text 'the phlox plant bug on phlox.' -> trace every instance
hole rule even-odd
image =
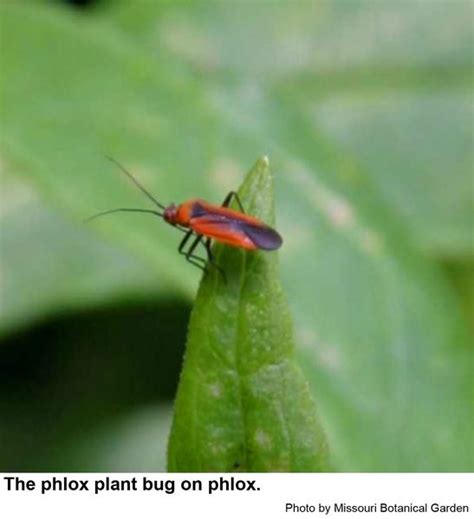
[[[127,212],[148,213],[162,218],[169,224],[185,233],[178,248],[179,253],[185,256],[186,260],[206,272],[206,262],[214,266],[225,276],[224,272],[216,263],[211,248],[212,240],[234,247],[250,250],[259,250],[270,251],[278,249],[282,244],[282,239],[278,232],[257,218],[246,214],[237,193],[232,191],[228,194],[221,205],[215,205],[200,199],[192,199],[178,205],[172,204],[165,207],[140,184],[135,177],[113,158],[107,157],[158,207],[159,211],[147,209],[129,208],[120,208],[104,211],[89,217],[86,222],[101,216],[119,212]],[[203,245],[207,254],[207,259],[196,255],[195,251],[199,244]],[[234,210],[229,207],[234,198],[241,211]]]

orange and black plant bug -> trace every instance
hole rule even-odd
[[[255,217],[245,214],[242,204],[236,192],[232,191],[225,198],[221,206],[215,205],[200,199],[192,199],[179,205],[171,204],[166,207],[159,202],[120,164],[112,158],[106,157],[118,166],[145,195],[158,207],[161,211],[133,208],[120,208],[104,211],[89,217],[86,222],[101,216],[118,212],[133,212],[148,213],[161,217],[168,223],[186,234],[178,247],[179,253],[185,256],[186,260],[206,272],[206,263],[213,265],[225,276],[224,272],[216,263],[211,248],[211,239],[230,246],[250,250],[258,249],[268,251],[278,249],[282,244],[282,239],[278,232]],[[207,254],[207,258],[200,257],[194,253],[199,244],[203,244]],[[241,211],[228,208],[234,198]]]

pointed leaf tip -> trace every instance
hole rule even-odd
[[[168,467],[170,471],[223,471],[319,471],[325,469],[325,441],[308,386],[295,359],[289,310],[277,277],[276,254],[265,252],[247,252],[218,244],[214,249],[219,266],[226,271],[226,282],[218,272],[213,271],[203,277],[190,321],[186,354],[175,406],[175,413],[168,450]],[[258,159],[238,192],[249,213],[273,222],[273,186],[267,158]]]

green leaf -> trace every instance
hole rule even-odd
[[[169,471],[308,471],[325,470],[325,442],[310,391],[294,356],[291,318],[278,278],[276,253],[248,252],[216,244],[215,253],[217,262],[226,274],[226,281],[216,269],[203,278],[191,317],[185,360],[176,402],[168,456]],[[267,157],[258,160],[238,192],[247,212],[271,224],[274,220],[272,180]]]

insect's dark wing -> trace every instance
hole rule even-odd
[[[211,215],[202,216],[191,219],[191,227],[197,234],[201,234],[226,244],[251,250],[257,248],[252,241],[240,227],[240,222],[230,221],[226,218],[219,215]]]
[[[199,204],[195,204],[190,222],[190,227],[197,233],[209,237],[226,244],[251,250],[257,249],[268,250],[274,250],[279,248],[282,243],[282,238],[277,232],[255,218],[226,208],[215,207],[208,204],[201,209],[201,207],[204,203],[200,201]]]
[[[239,222],[239,229],[244,232],[257,248],[264,250],[274,250],[279,248],[282,244],[282,237],[273,229],[266,226],[256,226],[242,222]]]

